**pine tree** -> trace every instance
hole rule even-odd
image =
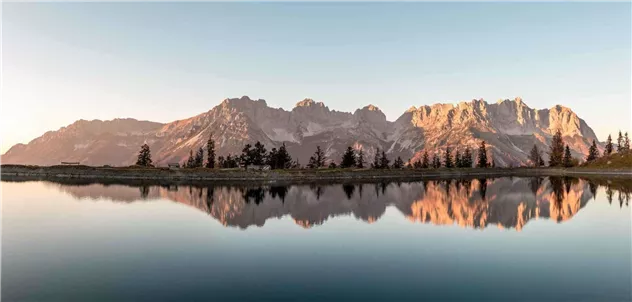
[[[421,167],[423,169],[428,169],[430,167],[430,163],[429,156],[427,151],[424,151],[422,158]]]
[[[398,156],[395,161],[394,161],[392,166],[394,170],[395,169],[399,169],[403,168],[404,163],[400,156]]]
[[[266,164],[270,166],[271,169],[277,169],[277,168],[279,165],[278,160],[279,158],[278,153],[279,153],[277,149],[276,148],[272,148],[269,152],[266,157]]]
[[[607,139],[604,152],[604,156],[609,156],[613,151],[613,145],[611,135],[609,135]]]
[[[413,167],[415,169],[420,169],[422,168],[422,164],[421,160],[416,160],[415,162],[414,160]]]
[[[204,150],[201,146],[196,153],[195,157],[194,164],[196,168],[201,167],[203,166],[204,158]]]
[[[535,143],[530,153],[530,157],[529,157],[534,167],[539,167],[540,165],[540,152],[536,144]]]
[[[570,149],[568,145],[566,145],[564,150],[563,159],[562,163],[564,167],[571,167],[573,166],[571,153]]]
[[[381,154],[380,161],[380,168],[383,169],[388,169],[390,165],[390,161],[386,155],[384,150],[383,149]]]
[[[292,158],[287,150],[285,143],[283,143],[281,147],[279,149],[277,153],[277,154],[276,165],[277,163],[276,169],[288,169],[292,167]]]
[[[375,154],[373,163],[371,164],[372,168],[377,169],[379,169],[381,167],[380,164],[380,150],[378,147]]]
[[[596,142],[593,138],[592,144],[589,149],[588,155],[586,159],[587,163],[588,162],[595,160],[599,157],[599,152],[596,143]]]
[[[211,133],[207,142],[207,162],[206,167],[209,168],[215,168],[215,155],[216,157],[215,150],[215,143],[213,139],[212,140],[212,135]]]
[[[365,161],[364,156],[363,149],[361,148],[358,152],[356,162],[356,167],[362,169],[364,168]]]
[[[624,145],[623,136],[621,131],[619,131],[619,133],[617,141],[617,152],[621,152],[623,149]]]
[[[452,168],[453,166],[453,164],[451,152],[451,148],[449,146],[447,147],[446,148],[445,156],[444,160],[444,164],[446,168]]]
[[[317,146],[317,149],[315,153],[317,161],[319,167],[324,167],[325,165],[326,158],[324,153],[321,149],[320,146]]]
[[[143,144],[140,151],[139,152],[136,164],[137,165],[146,167],[153,166],[152,163],[150,148],[149,148],[148,144]]]
[[[264,145],[258,141],[257,141],[254,146],[251,157],[253,166],[254,165],[260,165],[260,166],[265,164],[265,162],[267,151]]]
[[[417,160],[412,161],[412,168],[415,169],[421,169],[422,165],[421,160],[417,159]]]
[[[350,146],[349,146],[343,154],[340,166],[342,168],[347,168],[354,167],[356,164],[356,158],[354,149]]]
[[[549,156],[549,167],[555,167],[562,166],[563,162],[564,148],[564,143],[562,137],[561,131],[558,129],[552,139],[550,147]]]
[[[242,153],[239,159],[241,163],[244,167],[245,168],[253,163],[252,154],[253,154],[252,147],[250,144],[246,144],[242,150]]]
[[[317,148],[313,156],[311,156],[308,165],[309,168],[317,168],[324,167],[325,165],[325,161],[326,159],[324,153],[318,145]]]
[[[188,159],[186,163],[186,167],[189,168],[194,168],[195,166],[195,158],[192,150],[190,150],[190,154]]]
[[[455,153],[455,167],[460,168],[464,167],[463,166],[462,157],[460,151],[457,149]]]
[[[478,155],[478,160],[477,167],[481,168],[485,168],[488,167],[488,163],[487,154],[486,145],[485,141],[482,141],[479,148]]]
[[[624,138],[624,145],[623,150],[627,152],[628,151],[630,151],[630,140],[628,134],[628,132],[626,132]]]
[[[433,168],[437,169],[441,167],[441,161],[438,155],[435,153],[433,156],[433,160],[432,162]]]
[[[226,168],[225,165],[225,158],[223,156],[219,156],[217,159],[217,166],[220,168]]]
[[[472,156],[471,150],[470,150],[469,146],[466,146],[464,153],[462,157],[462,163],[463,167],[468,168],[472,168],[473,161]]]

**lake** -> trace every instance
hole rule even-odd
[[[418,182],[277,186],[147,185],[142,183],[122,184],[31,182],[2,181],[2,300],[11,301],[273,301],[287,300],[310,301],[467,301],[632,301],[632,229],[629,203],[632,181],[617,179],[586,180],[570,178],[497,178],[493,179],[443,180]]]

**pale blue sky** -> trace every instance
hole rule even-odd
[[[619,129],[630,129],[631,111],[631,3],[477,3],[323,3],[134,3],[4,3],[2,9],[2,153],[18,141],[25,143],[49,130],[55,130],[78,119],[108,119],[124,117],[166,122],[189,117],[211,109],[225,98],[245,96],[266,99],[271,106],[291,109],[297,101],[307,97],[324,102],[332,109],[350,111],[371,103],[381,108],[392,121],[411,106],[483,98],[489,102],[520,96],[532,108],[547,108],[559,103],[571,107],[592,126],[601,140]]]

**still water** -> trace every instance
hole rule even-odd
[[[502,301],[630,301],[632,297],[630,182],[615,179],[596,182],[566,178],[499,178],[476,180],[451,180],[399,183],[275,186],[208,186],[120,184],[62,184],[50,182],[2,182],[2,300],[7,301],[242,301],[248,300],[347,301],[491,300]]]

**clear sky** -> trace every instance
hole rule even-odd
[[[371,103],[381,108],[392,121],[410,107],[439,102],[452,102],[483,98],[489,102],[519,96],[533,108],[549,108],[558,103],[570,107],[594,129],[601,140],[619,129],[631,129],[631,22],[632,7],[630,3],[445,3],[152,3],[2,3],[2,65],[1,152],[18,142],[25,143],[49,130],[56,130],[79,119],[108,119],[126,117],[163,122],[186,118],[211,109],[225,98],[246,95],[267,100],[270,106],[291,109],[297,101],[308,97],[326,103],[331,109],[350,111]]]

